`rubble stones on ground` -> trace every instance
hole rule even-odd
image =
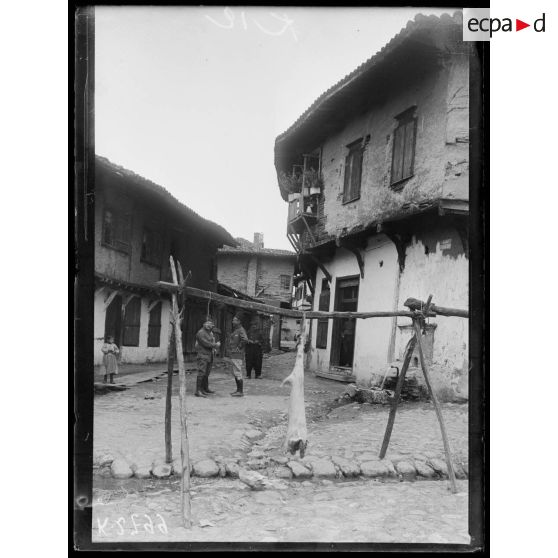
[[[157,462],[153,464],[152,473],[154,477],[159,478],[166,478],[170,476],[172,472],[172,465],[165,463]]]
[[[361,462],[360,463],[372,461],[376,461],[379,457],[375,454],[370,452],[366,452],[361,454],[356,458]]]
[[[275,505],[282,502],[281,496],[278,492],[270,490],[272,491],[257,492],[254,496],[255,501],[260,504],[267,505]]]
[[[257,440],[259,440],[265,437],[265,435],[262,431],[255,429],[249,429],[245,431],[244,430],[244,435],[249,441],[253,442]]]
[[[314,477],[319,478],[336,478],[336,471],[334,466],[332,462],[327,460],[320,460],[311,462],[312,471]]]
[[[440,459],[434,458],[430,458],[427,462],[438,474],[443,476],[446,477],[448,476],[448,472],[446,463]]]
[[[467,479],[467,474],[466,474],[462,463],[458,461],[453,463],[454,472],[457,479],[464,480],[462,479]]]
[[[242,482],[254,490],[263,490],[266,486],[265,482],[266,478],[258,472],[242,469],[240,469],[239,474],[239,478],[241,482]]]
[[[126,479],[132,477],[134,473],[130,466],[126,460],[122,458],[117,458],[112,461],[110,468],[111,473],[114,478],[121,479]]]
[[[279,466],[272,469],[272,473],[274,477],[285,479],[290,479],[294,476],[290,468],[285,466]]]
[[[409,461],[403,460],[398,462],[395,466],[396,470],[403,480],[411,481],[415,480],[417,472],[414,465]]]
[[[194,474],[199,477],[204,478],[209,478],[217,476],[219,473],[219,467],[216,462],[211,459],[204,459],[199,461],[194,464]]]
[[[389,476],[391,472],[386,461],[374,460],[376,461],[368,461],[361,464],[361,472],[363,476],[375,478],[380,477],[385,477]]]
[[[332,457],[333,463],[339,468],[344,477],[356,477],[360,475],[361,471],[360,466],[354,461],[336,456]]]
[[[415,467],[419,476],[425,478],[433,478],[437,475],[433,468],[429,466],[426,462],[415,460]]]
[[[268,459],[251,459],[246,462],[246,467],[253,470],[260,470],[265,469],[268,463]]]
[[[151,466],[139,465],[135,470],[134,475],[137,478],[142,479],[151,478],[152,468]]]
[[[272,456],[271,459],[271,461],[281,465],[285,465],[287,464],[289,460],[287,457],[283,456]]]
[[[226,461],[225,464],[226,474],[232,478],[239,478],[240,467],[237,462],[233,461]]]
[[[290,461],[286,464],[291,470],[295,478],[309,478],[312,476],[312,472],[306,467],[302,463],[295,461]]]

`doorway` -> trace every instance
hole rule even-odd
[[[119,346],[121,346],[122,319],[122,298],[120,295],[116,295],[107,308],[105,316],[105,339],[110,336],[114,337],[115,343]]]
[[[346,368],[352,368],[354,357],[354,350],[356,326],[356,318],[345,318],[343,319],[334,320],[332,336],[332,344],[330,361],[331,365]],[[356,312],[358,307],[359,276],[340,278],[336,283],[335,300],[334,311]]]

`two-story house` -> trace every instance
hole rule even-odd
[[[275,163],[281,195],[289,204],[287,237],[299,253],[299,275],[313,290],[313,310],[366,311],[401,309],[408,296],[424,300],[432,293],[435,304],[468,309],[469,119],[469,74],[476,71],[477,63],[469,44],[462,41],[461,13],[439,17],[419,15],[377,53],[321,95],[291,127],[275,139]],[[311,368],[319,375],[367,384],[376,382],[402,354],[412,329],[410,319],[314,320],[311,332]],[[468,398],[468,319],[436,317],[427,324],[425,346],[437,391],[450,398]],[[411,364],[418,367],[418,359],[414,357]]]
[[[293,276],[297,255],[294,251],[264,248],[263,233],[254,233],[254,243],[242,238],[236,238],[237,247],[226,246],[218,250],[217,258],[217,275],[219,283],[235,289],[247,295],[260,302],[277,307],[291,308],[293,292]],[[292,343],[297,329],[296,319],[273,316],[270,329],[272,347],[279,347],[281,342]]]
[[[101,346],[105,337],[112,335],[121,350],[121,362],[126,363],[144,363],[166,360],[170,315],[170,299],[156,288],[156,281],[171,281],[169,254],[180,262],[185,274],[189,274],[187,285],[217,292],[217,283],[215,259],[218,248],[226,244],[234,246],[235,242],[229,233],[220,226],[201,217],[180,202],[162,187],[97,155],[95,170],[95,231],[94,362],[97,366],[102,360]],[[204,321],[207,311],[207,303],[189,300],[183,326],[183,342],[186,354],[194,351],[194,335]]]

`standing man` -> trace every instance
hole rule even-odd
[[[228,340],[227,349],[228,355],[231,360],[232,366],[232,372],[235,378],[237,388],[236,392],[231,393],[232,396],[241,397],[243,396],[243,386],[242,371],[244,356],[244,348],[248,342],[248,338],[245,330],[242,326],[239,317],[235,315],[232,320],[233,330],[230,335]]]
[[[200,397],[207,397],[208,394],[214,393],[214,391],[210,390],[208,384],[208,379],[213,363],[214,350],[220,348],[220,342],[215,342],[215,338],[212,332],[214,325],[211,319],[207,319],[200,330],[196,333],[196,341],[195,346],[197,353],[197,365],[198,369],[195,396]]]
[[[261,374],[263,357],[263,343],[264,341],[263,336],[259,328],[257,323],[253,322],[250,327],[249,332],[249,342],[246,347],[246,377],[250,380],[252,370],[254,370],[255,378],[260,378]]]

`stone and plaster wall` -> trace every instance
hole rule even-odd
[[[321,148],[322,160],[323,193],[318,208],[318,222],[314,227],[314,235],[319,239],[329,236],[338,236],[356,226],[388,218],[399,210],[404,203],[415,204],[443,197],[462,200],[468,200],[469,155],[468,134],[469,100],[469,61],[466,55],[456,55],[413,82],[412,86],[393,92],[388,101],[372,107],[362,115],[349,121],[343,129],[331,136],[321,145],[315,145],[316,150]],[[401,192],[394,192],[390,187],[394,132],[397,125],[396,116],[415,105],[417,121],[414,175],[404,183]],[[347,144],[369,137],[363,155],[360,199],[343,204],[345,160],[348,151]]]
[[[220,252],[217,259],[217,277],[220,282],[253,297],[279,300],[290,302],[291,298],[291,290],[282,289],[280,275],[288,275],[291,279],[291,286],[295,257],[280,257],[260,254],[239,254]]]
[[[468,262],[458,233],[452,228],[441,228],[414,237],[406,252],[405,269],[398,282],[399,268],[396,249],[393,243],[383,235],[370,237],[363,253],[365,264],[364,280],[360,278],[358,312],[404,309],[403,302],[410,297],[426,300],[430,293],[434,295],[434,302],[442,306],[468,309]],[[401,359],[411,330],[402,326],[412,324],[408,318],[375,318],[356,321],[353,373],[357,382],[362,385],[374,384],[381,380],[390,362]],[[436,391],[444,399],[468,399],[468,319],[440,317],[430,320],[435,323],[431,374]],[[354,255],[339,247],[332,260],[324,263],[332,276],[330,310],[334,309],[336,283],[339,278],[359,274],[359,269]],[[329,320],[327,349],[316,349],[316,326],[312,330],[312,343],[310,365],[311,370],[328,371],[330,364],[333,322]],[[316,280],[317,289],[314,306],[317,311],[323,273],[318,269]],[[416,375],[422,383],[422,374],[415,368],[410,370],[409,375]],[[393,348],[390,352],[393,331],[395,336]]]

